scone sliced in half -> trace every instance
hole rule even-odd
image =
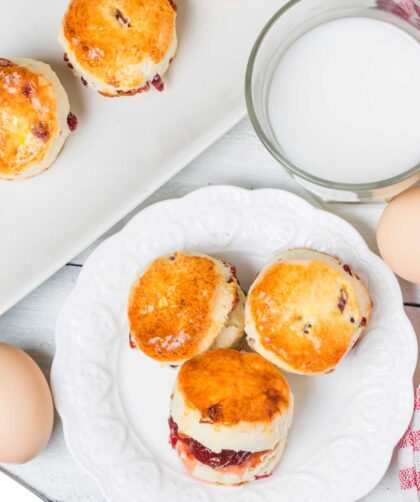
[[[0,179],[9,180],[17,180],[32,177],[44,171],[54,162],[70,132],[75,129],[77,122],[75,116],[71,114],[67,95],[57,76],[49,65],[42,62],[24,58],[6,59],[0,57]]]
[[[164,85],[162,79],[176,53],[177,48],[176,23],[176,4],[171,0],[71,0],[62,22],[59,40],[65,52],[65,60],[74,73],[81,78],[83,84],[88,86],[107,97],[128,96],[149,90],[150,84],[162,92]]]
[[[261,271],[252,285],[247,297],[245,329],[249,346],[283,370],[300,374],[315,374],[331,372],[353,346],[370,320],[372,305],[366,288],[349,265],[330,255],[309,249],[293,249],[280,254]]]
[[[284,450],[293,415],[293,396],[285,378],[275,366],[257,354],[226,349],[219,349],[197,356],[184,364],[179,371],[170,404],[170,442],[178,455],[185,470],[195,477],[208,482],[229,485],[236,485],[269,476],[280,459]]]
[[[204,255],[184,252],[177,252],[172,255],[164,256],[156,259],[145,269],[131,289],[129,297],[128,308],[129,329],[132,342],[149,357],[166,364],[179,365],[196,355],[212,348],[221,347],[231,347],[237,344],[244,332],[244,307],[245,299],[236,277],[236,271],[232,265],[224,261]]]

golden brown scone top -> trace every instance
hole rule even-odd
[[[163,362],[170,362],[184,359],[195,355],[211,325],[218,289],[226,280],[213,261],[203,256],[187,255],[179,252],[170,257],[162,257],[155,260],[132,288],[129,300],[128,311],[130,334],[137,346],[148,356]]]
[[[142,60],[150,58],[155,64],[163,59],[172,41],[174,31],[176,14],[174,6],[170,0],[71,0],[63,21],[63,29],[64,35],[81,67],[102,81],[116,87],[139,88],[146,84],[141,72],[133,72],[132,65],[138,65]]]
[[[7,59],[0,58],[0,175],[8,176],[18,174],[33,165],[42,161],[49,149],[58,131],[57,114],[57,105],[52,84],[42,75],[26,68],[15,64]]]
[[[359,301],[354,287],[344,274],[320,261],[294,262],[285,262],[279,261],[270,267],[253,289],[248,299],[255,326],[260,336],[260,342],[266,349],[271,351],[295,369],[313,372],[321,372],[336,365],[348,349],[350,342],[362,319]]]
[[[283,415],[289,408],[291,396],[289,386],[285,378],[275,366],[261,356],[255,353],[242,352],[230,349],[217,349],[197,356],[183,364],[178,374],[177,385],[179,392],[183,395],[186,405],[201,412],[201,419],[204,423],[219,424],[227,426],[234,426],[240,422],[259,423],[271,423],[277,415]]]

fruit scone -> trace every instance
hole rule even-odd
[[[36,175],[44,171],[53,163],[60,151],[67,137],[77,127],[77,119],[70,111],[69,101],[66,93],[57,76],[49,65],[42,62],[24,58],[18,58],[10,59],[0,58],[0,179],[11,180],[25,179]]]
[[[131,343],[150,357],[162,363],[173,365],[179,365],[196,355],[210,349],[235,346],[244,335],[244,314],[245,296],[236,277],[236,269],[229,263],[206,255],[182,252],[177,252],[171,255],[157,258],[143,271],[131,289],[128,304],[128,318]]]
[[[292,249],[277,256],[260,272],[250,289],[247,297],[245,329],[248,343],[251,348],[285,371],[301,374],[315,374],[331,372],[354,345],[370,320],[372,305],[367,291],[363,283],[349,265],[330,255],[309,249]]]
[[[83,84],[92,88],[107,97],[128,96],[149,90],[151,84],[159,91],[163,90],[164,84],[162,79],[176,53],[177,47],[176,22],[176,4],[171,0],[71,0],[62,22],[59,40],[65,52],[64,58],[68,65],[81,80]]]
[[[200,355],[188,361],[180,368],[171,399],[169,424],[170,428],[170,443],[178,455],[185,470],[195,477],[208,482],[229,485],[236,485],[269,476],[282,456],[293,417],[293,396],[285,378],[275,366],[258,354],[228,349],[218,349]]]

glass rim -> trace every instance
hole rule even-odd
[[[280,152],[267,136],[258,118],[254,104],[252,89],[252,85],[255,63],[261,46],[266,37],[275,23],[288,11],[297,4],[301,3],[305,0],[290,0],[274,14],[265,25],[256,40],[250,54],[247,65],[245,79],[245,97],[247,110],[253,127],[257,135],[263,144],[273,157],[290,173],[316,185],[336,190],[345,190],[358,192],[363,191],[369,191],[394,185],[403,182],[416,174],[420,174],[420,162],[413,167],[395,176],[381,180],[365,183],[348,183],[338,182],[315,176],[299,168],[284,155]]]

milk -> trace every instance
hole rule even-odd
[[[313,175],[333,181],[349,183],[363,183],[386,179],[397,175],[413,167],[420,162],[420,44],[403,30],[389,23],[371,18],[349,17],[325,23],[304,34],[287,50],[275,70],[268,99],[270,121],[277,140],[286,155],[295,165]]]

